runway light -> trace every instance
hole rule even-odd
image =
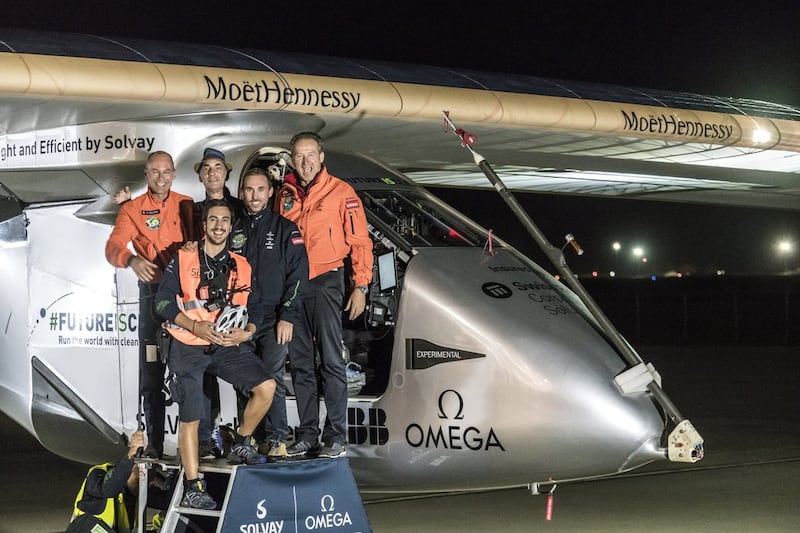
[[[632,254],[636,257],[642,257],[644,253],[644,252],[643,248],[639,247],[634,247],[632,250]]]
[[[592,277],[596,278],[598,277],[598,273],[595,269],[593,272],[592,270]]]
[[[616,275],[615,271],[610,271],[609,274],[609,276],[613,278],[613,277],[617,276]]]
[[[621,244],[618,242],[616,241],[612,243],[612,249],[615,251],[619,251],[621,248]]]

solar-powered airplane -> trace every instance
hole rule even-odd
[[[498,188],[443,126],[443,109],[461,126],[481,134],[477,147],[511,189],[793,208],[800,206],[794,173],[800,166],[800,111],[767,103],[554,82],[535,78],[194,45],[0,30],[0,206],[0,288],[0,408],[55,454],[92,464],[118,455],[126,434],[136,429],[138,359],[136,281],[131,272],[109,267],[102,252],[116,213],[109,195],[126,185],[142,191],[144,158],[154,149],[170,151],[177,165],[175,189],[199,198],[203,191],[191,167],[207,145],[223,150],[235,167],[229,185],[234,193],[240,176],[253,165],[281,164],[289,137],[300,130],[316,130],[326,139],[326,162],[332,172],[353,184],[365,205],[377,260],[367,313],[358,323],[346,325],[345,342],[352,359],[361,364],[365,383],[350,397],[348,457],[362,491],[431,491],[521,486],[611,475],[662,459],[693,462],[702,458],[702,438],[669,400],[657,374],[616,331],[574,281],[560,282],[553,273],[569,273],[561,250],[542,242],[554,264],[540,266],[433,196],[422,184]],[[168,410],[167,451],[176,444],[176,410]],[[222,423],[232,423],[236,402],[223,400]],[[289,399],[290,422],[297,422],[296,405]]]

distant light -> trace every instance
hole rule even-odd
[[[650,279],[655,282],[657,280],[657,276],[655,275],[651,275]]]
[[[725,275],[726,273],[726,271],[722,269],[716,271],[716,275],[721,276]]]
[[[781,240],[776,245],[779,252],[779,253],[783,254],[787,254],[791,252],[793,248],[792,243],[786,240]]]
[[[678,278],[682,278],[683,276],[684,275],[680,272],[678,272],[677,275]]]
[[[616,274],[615,271],[610,271],[609,274],[609,276],[613,278]]]
[[[621,243],[620,243],[616,241],[612,243],[612,249],[615,251],[619,251],[621,248]]]
[[[643,256],[644,252],[643,248],[639,247],[634,247],[632,250],[632,254],[637,257],[639,257]]]
[[[592,277],[596,278],[598,277],[598,273],[595,269],[593,272],[592,270]]]
[[[647,263],[648,262],[648,258],[646,257],[642,257],[642,259],[641,259],[643,263]]]
[[[771,133],[766,130],[758,129],[753,132],[753,142],[758,144],[769,142],[771,139]]]

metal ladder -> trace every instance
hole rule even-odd
[[[193,531],[199,533],[206,533],[210,530],[206,527],[199,527],[191,521],[190,517],[210,517],[215,519],[214,530],[219,526],[219,519],[224,513],[231,487],[231,481],[237,465],[227,464],[223,459],[215,463],[200,463],[199,470],[209,483],[208,474],[212,474],[212,477],[227,476],[226,484],[225,497],[218,510],[206,510],[187,507],[181,505],[184,493],[184,470],[182,466],[165,463],[160,463],[164,469],[174,469],[178,471],[176,480],[160,531],[162,533],[169,533]],[[137,533],[145,533],[146,529],[145,511],[146,511],[148,477],[150,468],[153,463],[140,463],[140,473],[139,496],[137,506],[138,519],[137,524]]]

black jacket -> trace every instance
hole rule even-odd
[[[236,243],[252,267],[253,275],[252,283],[253,293],[248,302],[248,310],[251,322],[258,325],[264,324],[264,318],[271,317],[297,324],[300,318],[302,298],[308,284],[308,262],[304,242],[298,228],[294,223],[275,213],[270,208],[266,208],[256,215],[245,213],[240,223],[235,224],[229,242]],[[236,251],[236,246],[232,246],[232,250]]]

